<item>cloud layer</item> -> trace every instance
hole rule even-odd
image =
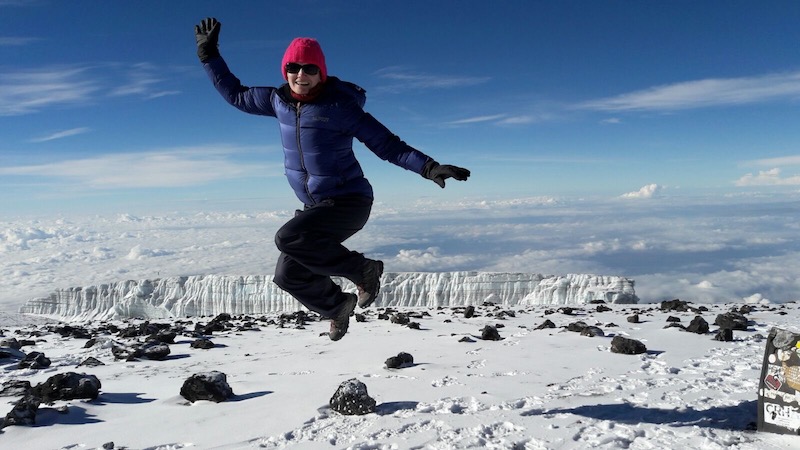
[[[800,282],[793,268],[800,266],[800,226],[789,212],[795,210],[800,199],[790,195],[779,197],[708,199],[632,202],[621,199],[598,201],[539,198],[450,202],[428,201],[389,207],[377,204],[365,229],[346,242],[350,248],[385,261],[388,271],[445,271],[468,270],[554,274],[585,273],[633,277],[639,297],[646,302],[677,298],[690,301],[734,301],[754,296],[780,302],[799,299]],[[294,213],[288,210],[263,213],[243,212],[232,213],[212,212],[157,216],[80,217],[0,223],[0,290],[5,294],[0,302],[19,303],[33,296],[47,295],[51,289],[129,279],[202,274],[271,274],[278,254],[273,241],[274,232]]]

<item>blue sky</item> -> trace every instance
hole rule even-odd
[[[276,85],[283,82],[278,66],[286,45],[297,35],[319,38],[326,54],[329,74],[360,84],[369,93],[366,109],[406,141],[440,161],[470,168],[474,174],[467,183],[449,183],[446,190],[380,160],[359,144],[356,151],[380,201],[391,202],[408,199],[519,198],[535,196],[676,196],[700,193],[796,192],[800,183],[800,128],[797,123],[800,94],[800,1],[402,1],[124,1],[0,0],[0,217],[82,211],[88,213],[241,207],[260,209],[291,208],[298,204],[284,178],[280,145],[275,119],[245,115],[226,104],[212,87],[196,57],[193,28],[203,17],[215,16],[223,23],[219,49],[233,71],[247,85]]]

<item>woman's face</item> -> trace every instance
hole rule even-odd
[[[309,94],[321,81],[321,76],[318,67],[314,75],[310,75],[302,68],[293,74],[292,71],[287,71],[287,80],[291,89],[295,94],[304,95]],[[299,65],[303,66],[305,63],[300,62]]]

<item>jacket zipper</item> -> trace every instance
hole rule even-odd
[[[296,105],[296,141],[301,168],[304,173],[304,185],[307,196],[312,203],[312,204],[316,203],[314,199],[311,194],[309,187],[309,175],[307,170],[305,166],[303,153],[301,145],[301,141],[300,137],[301,131],[300,123],[301,111],[301,103],[297,102]]]

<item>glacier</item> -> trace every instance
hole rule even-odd
[[[20,313],[38,315],[70,321],[136,318],[154,319],[205,316],[215,316],[223,312],[235,315],[254,315],[267,313],[296,311],[303,306],[272,282],[272,275],[197,275],[152,279],[120,281],[92,286],[57,289],[48,296],[29,300],[20,309]],[[638,303],[633,280],[624,277],[581,274],[545,275],[529,273],[455,272],[412,273],[383,273],[381,291],[373,307],[426,307],[479,305],[488,302],[505,306],[558,305],[580,305],[599,300],[609,303]],[[355,287],[349,280],[335,279],[345,291],[354,291]]]

